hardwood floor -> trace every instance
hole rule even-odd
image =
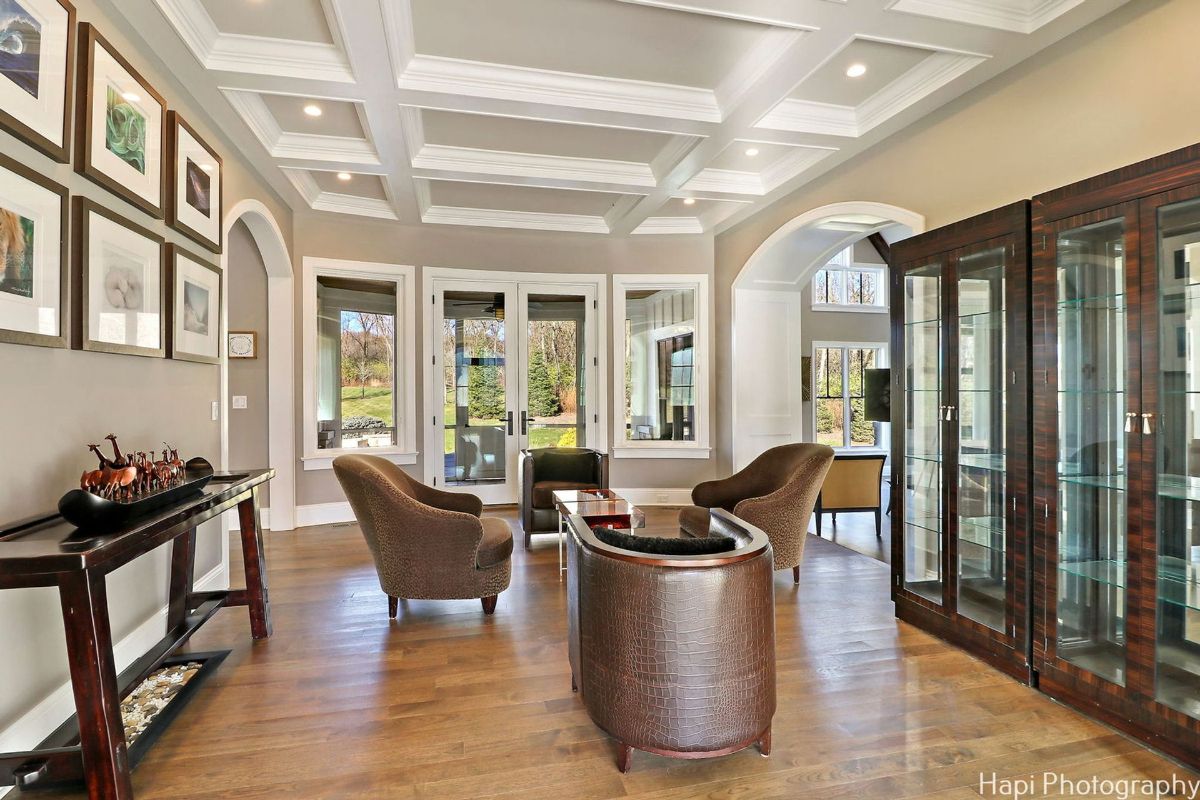
[[[554,798],[755,798],[978,798],[981,774],[1023,777],[1052,770],[1074,779],[1198,777],[892,617],[887,565],[813,537],[808,541],[800,586],[793,587],[790,570],[776,573],[778,704],[770,759],[752,749],[718,759],[690,763],[635,752],[631,773],[621,775],[614,763],[618,747],[592,724],[570,685],[565,639],[565,601],[554,536],[535,536],[533,551],[515,551],[512,587],[501,595],[494,617],[485,617],[478,601],[402,601],[398,619],[391,622],[365,545],[354,526],[329,526],[267,535],[267,557],[275,635],[270,641],[251,643],[245,609],[225,609],[193,642],[194,650],[233,648],[233,652],[133,774],[138,800],[218,798]],[[673,510],[651,509],[651,525],[670,527]],[[37,797],[79,797],[83,794],[41,793]]]

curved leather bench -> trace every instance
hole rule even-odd
[[[618,766],[627,772],[634,749],[677,758],[703,758],[730,754],[757,742],[764,757],[770,750],[771,722],[776,706],[772,549],[765,533],[719,509],[712,511],[710,534],[734,538],[734,550],[706,555],[654,555],[615,547],[600,541],[579,516],[570,519],[568,589],[569,645],[572,679],[593,722],[622,745]]]

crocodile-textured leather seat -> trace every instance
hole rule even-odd
[[[709,530],[734,539],[734,550],[690,555],[658,555],[604,544],[579,517],[572,518],[568,538],[568,579],[569,651],[573,681],[593,722],[621,744],[620,770],[628,771],[633,749],[679,758],[700,758],[729,754],[758,742],[761,754],[768,755],[776,697],[772,548],[765,533],[722,510],[714,510]]]

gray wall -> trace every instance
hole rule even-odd
[[[232,331],[253,331],[257,333],[257,359],[230,359],[228,364],[229,394],[247,396],[247,409],[234,409],[230,400],[229,421],[229,466],[231,470],[261,468],[269,463],[268,408],[268,351],[267,276],[262,257],[247,227],[240,221],[232,227],[227,241],[228,329]],[[262,495],[263,506],[269,506],[269,483]]]
[[[878,342],[889,343],[889,315],[885,313],[818,311],[812,309],[812,281],[802,291],[801,333],[802,351],[805,356],[812,356],[814,341]],[[883,265],[883,260],[869,243],[864,240],[854,244],[854,263]],[[803,429],[805,441],[815,441],[815,428],[813,416],[813,402],[803,402]]]
[[[295,274],[301,276],[303,255],[431,267],[503,270],[517,272],[594,273],[678,273],[713,274],[713,239],[707,236],[638,236],[621,238],[579,234],[406,225],[318,215],[297,216],[294,244]],[[622,487],[659,488],[687,488],[715,476],[714,460],[684,459],[657,460],[615,459],[611,461],[611,485]],[[330,470],[307,471],[297,464],[297,505],[343,501],[345,497]],[[417,381],[417,419],[425,419],[423,371],[415,366]],[[296,375],[302,375],[303,348],[300,330],[303,315],[297,310]],[[303,418],[302,396],[296,394],[297,454],[303,454],[301,422]],[[422,330],[423,304],[417,303],[418,329],[416,353],[423,353]],[[610,433],[614,430],[611,403],[605,399]],[[418,270],[418,297],[424,299],[426,292]],[[302,281],[297,280],[297,309],[301,309]],[[424,476],[421,462],[409,469],[415,476]],[[718,324],[710,335],[728,335]],[[612,329],[605,325],[606,337]]]
[[[220,397],[219,367],[171,360],[0,344],[0,450],[0,520],[12,520],[53,509],[61,493],[77,485],[81,471],[95,462],[84,446],[114,432],[127,448],[146,448],[168,439],[187,457],[198,455],[219,461],[220,423],[211,420],[209,405]],[[32,708],[68,681],[58,596],[54,588],[0,591],[0,638],[5,656],[0,662],[0,737],[16,746],[7,749],[36,746],[41,736],[15,724]],[[254,196],[270,207],[285,232],[290,232],[291,216],[277,196],[266,190],[221,134],[209,127],[198,105],[155,59],[144,58],[145,45],[131,42],[131,31],[104,13],[94,0],[74,0],[81,21],[93,22],[118,49],[225,158],[225,208],[241,199]],[[164,609],[168,579],[166,549],[161,548],[108,576],[108,591],[114,638],[117,642]],[[0,133],[0,151],[66,185],[73,196],[83,195],[117,211],[122,216],[196,252],[182,236],[60,164],[56,164],[4,133]],[[222,544],[215,521],[200,530],[195,574],[200,578],[221,564]],[[31,741],[12,741],[23,736],[38,736]]]

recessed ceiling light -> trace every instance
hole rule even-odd
[[[745,155],[751,157],[757,156],[759,153],[759,149],[755,147],[750,147],[745,150]]]
[[[863,76],[867,71],[866,65],[859,63],[854,63],[847,68],[846,73],[847,77],[855,78]]]
[[[138,102],[142,99],[139,95],[133,92],[125,92],[121,95],[124,100],[133,103]]]
[[[683,203],[690,206],[696,204],[696,199],[691,197],[683,198]]]
[[[336,177],[341,181],[350,181],[352,177],[350,173],[346,172],[339,172]]]
[[[304,113],[311,117],[320,117],[323,113],[321,108],[315,104],[311,103],[304,106]]]

